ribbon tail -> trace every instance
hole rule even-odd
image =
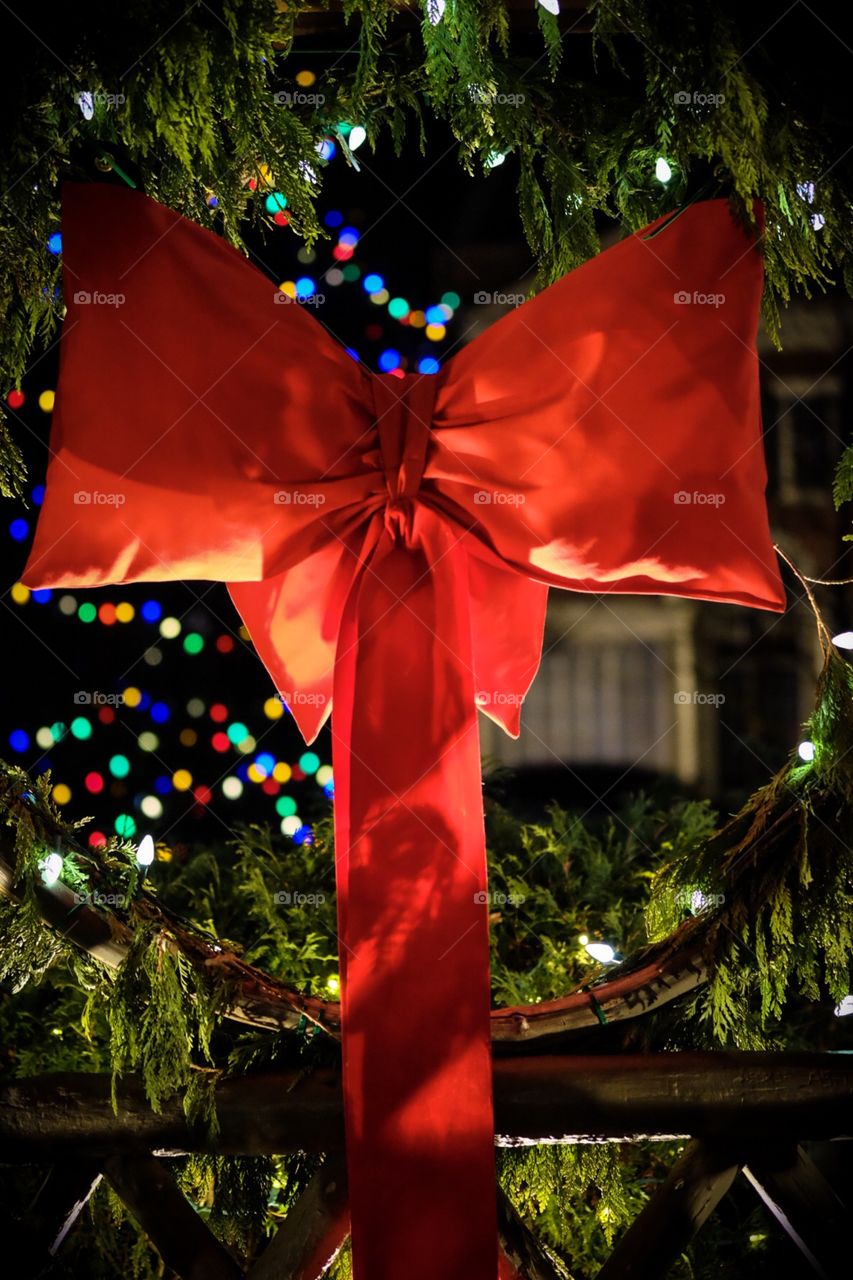
[[[464,553],[436,526],[431,557],[383,537],[354,587],[345,611],[336,663],[334,729],[337,864],[342,988],[344,1093],[351,1202],[354,1276],[358,1280],[495,1280],[498,1268],[489,1014],[488,913],[478,734]]]

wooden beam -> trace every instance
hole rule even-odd
[[[522,1280],[571,1280],[569,1273],[559,1259],[554,1256],[544,1243],[530,1231],[504,1192],[498,1189],[498,1231],[502,1254],[501,1264],[503,1276],[518,1277]]]
[[[786,1149],[767,1148],[749,1157],[744,1174],[770,1213],[795,1244],[814,1273],[824,1280],[842,1280],[850,1275],[850,1250],[849,1211],[807,1153],[799,1146],[788,1145]]]
[[[163,1161],[149,1155],[121,1156],[106,1158],[103,1167],[104,1175],[129,1211],[135,1217],[166,1265],[184,1280],[241,1280],[242,1270],[223,1244],[216,1238],[183,1194]]]
[[[781,1131],[795,1139],[853,1136],[853,1059],[840,1054],[711,1053],[600,1056],[550,1056],[496,1059],[494,1065],[496,1141],[500,1143],[661,1140],[688,1135],[710,1140],[773,1141]],[[67,1073],[8,1081],[0,1087],[0,1144],[6,1161],[43,1161],[113,1153],[214,1151],[224,1154],[259,1154],[301,1150],[342,1150],[344,1135],[340,1081],[336,1072],[326,1069],[308,1075],[266,1073],[221,1081],[215,1092],[220,1134],[212,1140],[188,1127],[179,1097],[164,1105],[161,1113],[152,1113],[139,1078],[126,1076],[118,1085],[118,1115],[112,1113],[109,1074]]]
[[[350,1228],[346,1163],[343,1155],[331,1153],[309,1182],[304,1192],[288,1212],[284,1221],[247,1275],[246,1280],[318,1280],[326,1272],[348,1237]]]
[[[40,1191],[34,1206],[46,1231],[46,1241],[49,1253],[54,1256],[61,1247],[101,1180],[102,1175],[94,1161],[75,1161],[54,1165]]]
[[[597,1280],[653,1280],[666,1274],[730,1188],[739,1170],[739,1161],[733,1146],[717,1146],[693,1140],[687,1147],[655,1194],[631,1225],[597,1275]]]

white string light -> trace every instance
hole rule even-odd
[[[155,847],[153,839],[149,833],[142,838],[137,849],[136,856],[136,860],[139,866],[148,867],[153,863],[155,856]]]

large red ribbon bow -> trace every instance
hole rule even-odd
[[[657,593],[781,609],[785,601],[768,531],[755,343],[762,278],[760,255],[723,201],[703,202],[624,240],[499,320],[430,376],[378,377],[353,360],[302,305],[291,302],[223,240],[140,194],[112,186],[70,184],[64,191],[63,252],[67,306],[47,490],[25,579],[41,588],[181,579],[225,580],[264,663],[309,742],[334,706],[335,805],[346,1116],[355,1271],[360,1280],[495,1280],[497,1270],[489,1025],[488,912],[476,706],[516,736],[521,702],[538,667],[548,584],[592,593]]]

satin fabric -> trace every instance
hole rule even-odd
[[[379,377],[357,364],[304,307],[289,301],[224,241],[136,192],[113,186],[69,184],[62,199],[66,308],[47,491],[24,581],[35,588],[186,579],[226,581],[266,668],[310,743],[335,704],[333,729],[345,1103],[356,1280],[494,1279],[497,1270],[489,1044],[487,903],[476,707],[517,736],[521,703],[538,666],[548,585],[588,592],[660,593],[781,610],[784,596],[768,530],[755,342],[762,277],[760,254],[720,200],[703,203],[624,240],[499,320],[430,376]]]

